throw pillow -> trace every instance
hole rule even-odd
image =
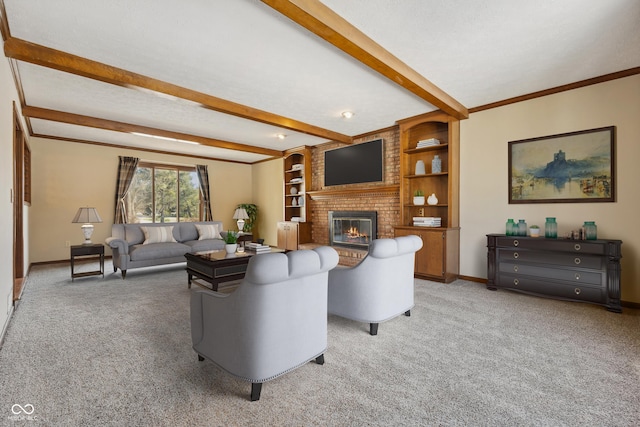
[[[145,240],[142,244],[161,243],[172,242],[176,242],[173,236],[173,226],[159,227],[150,227],[140,226],[145,236]]]
[[[199,240],[212,239],[217,239],[221,238],[220,234],[219,225],[217,224],[195,224],[199,235]]]

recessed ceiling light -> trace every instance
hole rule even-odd
[[[276,135],[277,138],[282,140],[286,138],[288,136],[282,133],[279,133],[277,134]]]
[[[354,115],[354,113],[350,111],[345,111],[341,113],[341,114],[343,118],[348,119],[352,118]]]

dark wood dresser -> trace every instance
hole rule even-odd
[[[609,311],[622,312],[620,301],[620,265],[622,240],[580,240],[536,238],[495,234],[488,234],[487,239],[488,256],[487,263],[487,288],[491,290],[506,289],[542,296],[565,300],[592,303],[605,306]]]

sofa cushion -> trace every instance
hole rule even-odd
[[[215,239],[221,239],[220,233],[222,230],[219,224],[194,224],[198,231],[198,240]]]
[[[143,243],[145,239],[144,234],[141,229],[139,224],[124,224],[125,234],[125,239],[129,245],[134,245]]]
[[[224,241],[218,238],[214,239],[195,240],[183,242],[183,244],[188,246],[191,248],[190,252],[193,253],[200,252],[204,252],[216,250],[220,250],[224,249],[225,245]]]
[[[173,235],[173,226],[154,227],[140,226],[143,232],[145,237],[143,244],[162,243],[171,243],[176,241]]]
[[[174,235],[178,242],[182,242],[196,240],[198,239],[198,232],[195,226],[195,223],[189,222],[180,222],[175,225],[174,231]]]
[[[186,253],[190,252],[189,246],[176,242],[172,243],[168,243],[163,243],[140,244],[130,247],[129,253],[131,261],[137,261],[170,258],[184,255]]]

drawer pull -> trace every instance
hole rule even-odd
[[[581,250],[581,246],[580,244],[576,244],[575,243],[574,248],[576,251],[580,251]]]
[[[518,272],[519,267],[516,265],[513,267],[514,272]]]
[[[577,257],[574,259],[574,263],[577,265],[579,265],[581,263],[581,259]]]
[[[515,278],[517,279],[514,279],[513,284],[517,286],[519,283],[519,279]]]
[[[579,288],[575,288],[574,291],[576,295],[580,295],[581,291],[581,289]]]
[[[519,255],[517,252],[514,252],[513,255],[514,258],[517,259],[518,259]]]
[[[514,246],[518,247],[517,246],[519,245],[519,241],[518,240],[514,240],[513,242]]]
[[[579,273],[575,273],[575,278],[576,280],[580,280],[580,275]]]

